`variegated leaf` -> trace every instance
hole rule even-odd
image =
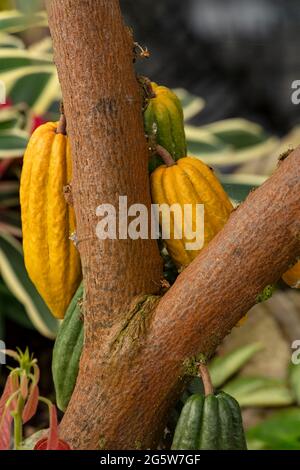
[[[7,93],[13,102],[14,104],[25,103],[30,107],[35,114],[42,115],[46,112],[54,101],[60,99],[61,95],[60,88],[55,68],[51,66],[34,66],[30,67],[24,67],[10,71],[1,74],[1,78],[6,87]],[[32,83],[35,83],[35,87],[32,89]]]
[[[9,129],[0,131],[0,160],[10,158],[17,158],[22,157],[27,146],[29,135],[26,131],[18,129],[12,128],[14,129]]]
[[[24,306],[31,321],[38,331],[45,336],[53,339],[56,335],[59,322],[52,316],[48,308],[29,278],[25,268],[21,244],[11,236],[0,234],[0,271],[3,278],[9,289]]]
[[[41,12],[30,14],[25,15],[17,10],[8,10],[0,12],[0,31],[10,33],[15,33],[24,31],[29,28],[34,27],[43,27],[47,26],[47,17],[45,12]]]
[[[181,101],[182,107],[183,107],[184,117],[185,121],[187,121],[194,117],[202,111],[205,106],[205,101],[201,98],[197,96],[193,95],[186,90],[182,88],[178,88],[173,90]]]

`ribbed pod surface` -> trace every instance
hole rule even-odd
[[[155,97],[150,99],[144,114],[145,131],[148,136],[155,138],[156,143],[168,150],[168,151],[175,160],[186,156],[187,148],[184,127],[183,110],[179,99],[174,92],[164,86],[157,85],[156,83],[152,83],[152,87]],[[153,168],[162,163],[161,159],[157,156],[151,164]]]
[[[25,264],[30,277],[55,317],[62,318],[81,280],[81,268],[78,250],[70,239],[70,235],[75,231],[75,217],[73,209],[66,202],[62,189],[71,181],[72,173],[72,164],[68,136],[56,133],[58,123],[48,123],[41,126],[35,131],[30,140],[25,154],[21,180],[20,195],[22,219],[23,244]]]
[[[193,395],[189,397],[184,406],[177,424],[172,445],[172,450],[243,450],[247,449],[240,408],[237,401],[233,397],[223,392],[221,392],[216,395],[210,395],[206,396],[200,395]]]
[[[178,160],[175,165],[171,166],[162,165],[155,170],[151,176],[151,187],[152,199],[155,204],[179,204],[183,208],[185,204],[192,204],[192,210],[191,225],[193,231],[196,231],[196,204],[204,204],[204,247],[208,244],[217,233],[223,228],[229,217],[233,207],[228,197],[223,188],[211,169],[201,161],[192,157],[186,157]],[[170,239],[166,239],[165,242],[170,255],[178,267],[182,266],[186,266],[198,255],[200,250],[186,250],[186,243],[191,242],[184,236],[180,239],[175,239],[175,234],[181,231],[184,234],[183,226],[179,227],[175,225],[177,222],[171,211],[170,226]],[[163,221],[162,214],[159,222]]]

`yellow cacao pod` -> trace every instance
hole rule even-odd
[[[175,164],[170,166],[162,165],[155,170],[151,176],[151,187],[152,199],[155,204],[166,204],[170,206],[173,204],[179,204],[184,212],[184,204],[192,204],[192,231],[197,229],[194,218],[196,212],[196,204],[204,204],[204,248],[223,227],[227,221],[233,208],[231,202],[217,178],[209,167],[204,163],[198,159],[191,157],[180,158]],[[186,267],[198,255],[201,250],[186,250],[186,243],[191,242],[185,238],[183,227],[182,228],[183,237],[180,239],[175,239],[176,225],[175,217],[170,217],[170,239],[166,239],[165,243],[170,256],[178,267]],[[160,212],[160,223],[162,223],[164,215]]]
[[[20,194],[24,255],[26,268],[32,281],[55,317],[62,318],[81,280],[81,267],[79,253],[70,238],[75,229],[75,217],[73,209],[65,201],[63,189],[71,180],[72,173],[70,147],[68,136],[56,132],[58,123],[49,122],[36,129],[31,138],[25,153],[21,179]]]
[[[290,286],[290,287],[299,289],[300,287],[300,261],[299,261],[290,269],[285,273],[282,277],[285,283]]]

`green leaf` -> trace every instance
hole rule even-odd
[[[280,142],[277,137],[269,137],[269,138],[255,145],[249,146],[242,149],[234,149],[234,160],[230,159],[236,164],[239,163],[239,164],[260,159],[267,157],[271,155],[279,148]]]
[[[213,155],[214,156],[220,153],[220,154],[225,152],[223,151],[227,149],[226,148],[225,149],[222,143],[213,142],[205,141],[206,140],[194,142],[190,140],[188,142],[187,140],[188,150],[188,155],[191,155],[198,158],[203,159],[203,155],[207,156],[209,155]]]
[[[27,146],[29,138],[29,134],[25,131],[18,129],[9,129],[0,132],[0,159],[13,158],[17,158],[22,157]]]
[[[216,122],[203,127],[222,141],[237,150],[246,148],[257,145],[264,142],[268,139],[268,136],[264,130],[260,125],[251,122],[244,119],[237,118],[235,119],[229,119]]]
[[[186,122],[201,112],[205,106],[205,101],[201,98],[197,96],[193,95],[186,90],[181,88],[178,88],[173,90],[180,100],[183,108],[184,118]]]
[[[0,48],[0,72],[1,74],[5,72],[21,68],[27,67],[52,66],[52,58],[51,54],[47,54],[41,55],[34,53],[27,51],[29,50],[18,49]]]
[[[13,128],[20,127],[25,123],[24,115],[22,115],[18,109],[11,107],[13,108],[5,108],[1,110],[0,111],[0,132],[4,130],[8,130]]]
[[[12,48],[23,49],[26,47],[25,46],[23,42],[19,37],[9,34],[1,32],[0,35],[0,48]]]
[[[48,54],[49,59],[50,61],[50,53],[52,56],[53,52],[52,38],[49,35],[41,40],[34,43],[29,46],[27,50],[31,53],[37,54],[40,56],[43,54]]]
[[[1,318],[5,317],[25,328],[31,329],[35,328],[28,317],[25,309],[23,305],[19,302],[17,300],[8,289],[0,277],[0,316]]]
[[[249,450],[300,450],[300,408],[290,408],[290,409],[277,412],[271,417],[263,422],[254,427],[249,429],[246,434],[248,447]]]
[[[228,156],[228,153],[231,149],[219,139],[215,136],[199,127],[191,126],[187,125],[185,128],[188,150],[188,154],[202,159],[205,156],[213,157],[216,158],[222,156]]]
[[[263,377],[238,377],[227,384],[223,389],[227,393],[235,398],[239,403],[241,407],[268,407],[287,406],[294,403],[294,398],[292,393],[284,382]]]
[[[188,150],[187,151],[188,155],[198,158],[203,161],[209,165],[211,160],[212,162],[216,161],[220,162],[223,158],[227,160],[229,155],[231,155],[231,149],[216,137],[199,128],[192,128],[192,126],[187,126],[186,128],[187,146]]]
[[[56,71],[54,66],[33,66],[31,67],[24,67],[3,73],[1,77],[6,87],[7,93],[15,104],[22,103],[26,103],[36,115],[43,115],[50,107],[54,101],[60,100],[61,96],[61,92]],[[34,88],[32,85],[34,83]]]
[[[0,209],[6,208],[13,207],[17,206],[19,203],[19,182],[15,181],[0,181]]]
[[[231,174],[233,175],[220,175],[220,180],[225,190],[231,199],[237,202],[240,202],[246,199],[250,192],[258,187],[265,182],[267,176],[253,175]]]
[[[17,210],[7,210],[1,212],[0,230],[0,234],[9,234],[14,236],[20,238],[22,237],[21,222],[20,212]]]
[[[239,348],[223,356],[214,358],[209,365],[209,370],[214,387],[218,388],[222,386],[230,377],[236,373],[257,353],[263,349],[262,343],[253,343]]]
[[[23,304],[30,319],[33,324],[38,331],[45,336],[51,338],[55,338],[59,322],[52,316],[48,308],[29,278],[25,268],[21,245],[11,236],[0,234],[0,272],[7,286],[19,301]]]
[[[298,405],[300,405],[300,364],[291,364],[289,372],[289,381],[290,383]]]
[[[28,49],[12,47],[0,47],[0,65],[1,81],[6,91],[6,95],[16,104],[27,104],[35,114],[42,115],[46,113],[54,101],[61,101],[61,92],[56,69],[53,62],[52,45],[51,38],[47,37],[28,48]]]
[[[213,165],[221,167],[230,167],[239,165],[246,162],[267,157],[271,155],[279,146],[280,142],[278,138],[267,135],[261,126],[246,120],[237,118],[220,121],[202,127],[190,126],[186,126],[186,133],[189,153],[197,156],[209,165]],[[218,142],[218,148],[214,151],[208,147],[207,150],[202,144],[208,141],[213,142]]]
[[[47,17],[45,12],[41,12],[32,14],[25,15],[20,12],[16,10],[11,10],[7,11],[0,12],[0,31],[4,32],[13,33],[21,32],[33,27],[47,27]]]
[[[38,10],[41,9],[42,5],[42,0],[25,0],[27,1],[21,0],[14,0],[15,2],[16,8],[23,13],[28,14],[29,14]]]
[[[58,90],[58,83],[56,77],[51,73],[44,72],[46,73],[35,73],[24,76],[17,81],[11,89],[9,95],[14,103],[26,103],[37,115],[41,115],[45,113],[51,104],[53,100],[57,98]],[[36,86],[32,87],[32,82],[34,82]]]

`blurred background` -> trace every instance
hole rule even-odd
[[[132,25],[138,41],[147,45],[152,53],[152,60],[142,67],[144,73],[172,87],[183,87],[206,100],[206,108],[195,122],[200,124],[237,116],[253,119],[263,125],[270,131],[283,134],[299,123],[299,108],[291,103],[291,84],[300,75],[300,60],[297,46],[297,42],[300,20],[300,4],[295,0],[204,0],[166,0],[154,3],[149,0],[134,1],[122,0],[123,8],[128,24]]]
[[[164,0],[157,2],[120,0],[127,24],[133,28],[136,40],[151,51],[150,59],[137,61],[137,71],[157,82],[173,88],[183,102],[189,152],[214,167],[230,196],[237,203],[241,202],[252,188],[259,186],[275,170],[279,155],[300,144],[300,111],[294,82],[300,79],[300,58],[297,41],[300,25],[300,3],[294,0]],[[29,279],[24,268],[18,191],[23,154],[32,131],[45,121],[57,119],[61,94],[52,57],[52,47],[42,0],[0,0],[0,79],[7,95],[0,107],[0,337],[9,348],[29,346],[38,358],[42,372],[41,393],[54,399],[51,375],[51,354],[58,325]],[[300,449],[300,366],[291,365],[292,343],[300,338],[300,297],[298,291],[288,289],[281,281],[270,300],[253,308],[246,322],[229,335],[218,350],[217,362],[212,363],[215,387],[224,389],[237,398],[243,409],[244,422],[248,431],[248,447],[260,449]],[[31,423],[28,432],[47,425],[47,417],[41,412],[36,420]],[[6,368],[0,365],[0,388],[6,376]],[[186,394],[200,387],[196,379]],[[175,409],[170,419],[170,430],[176,413]]]

